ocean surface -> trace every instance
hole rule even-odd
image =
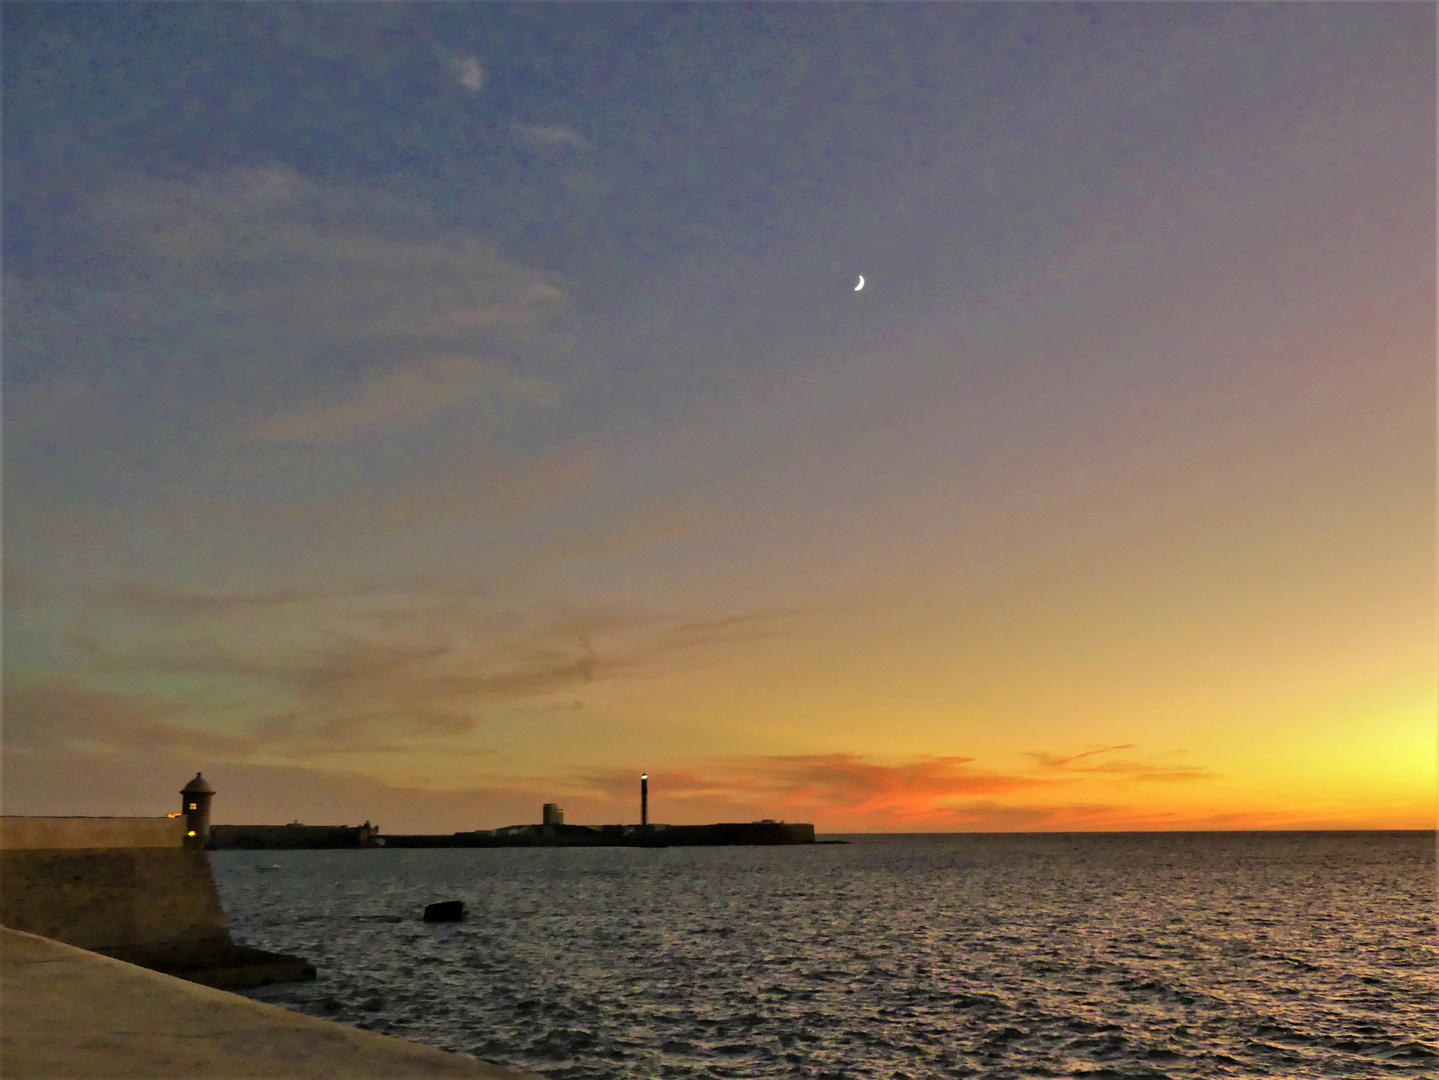
[[[688,1077],[1123,1077],[1439,1077],[1439,954],[1436,950],[1434,833],[860,836],[848,845],[777,848],[394,850],[213,853],[219,889],[237,941],[309,957],[320,969],[316,982],[255,990],[251,996],[304,1012],[571,1080]],[[463,899],[469,916],[462,924],[423,924],[422,905],[440,899]]]

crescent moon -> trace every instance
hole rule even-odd
[[[860,275],[857,283],[853,291],[857,292],[863,289],[865,282],[863,275]]]

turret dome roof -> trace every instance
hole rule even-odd
[[[201,773],[197,772],[194,778],[185,785],[181,792],[183,794],[214,794],[215,790],[203,777]]]

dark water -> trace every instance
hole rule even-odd
[[[320,968],[316,983],[256,991],[253,996],[314,1014],[565,1078],[764,1077],[1439,1077],[1439,957],[1436,953],[1433,833],[1014,836],[856,837],[853,845],[800,848],[481,850],[215,853],[221,891],[237,940],[309,956]],[[418,919],[425,902],[464,899],[471,915],[464,924],[426,925]]]

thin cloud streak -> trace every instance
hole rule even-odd
[[[1121,750],[1133,749],[1136,745],[1130,742],[1063,756],[1044,752],[1033,752],[1028,755],[1034,758],[1042,767],[1058,769],[1068,768],[1075,762],[1099,755]]]
[[[668,797],[685,802],[698,799],[724,802],[736,807],[770,807],[771,813],[801,811],[835,821],[885,818],[897,824],[945,813],[959,799],[1053,786],[1055,782],[1035,775],[1000,773],[977,766],[972,757],[944,756],[887,764],[852,753],[743,757],[653,772]],[[630,783],[628,773],[591,773],[583,782],[610,794],[623,791]]]
[[[90,245],[104,253],[67,282],[6,277],[7,346],[19,355],[59,353],[79,358],[67,374],[65,401],[45,384],[36,388],[52,409],[70,400],[85,406],[110,341],[136,339],[167,343],[174,355],[203,356],[234,365],[257,351],[267,360],[307,361],[339,349],[385,359],[397,372],[395,384],[380,387],[403,395],[407,370],[428,371],[427,387],[462,358],[489,372],[530,339],[566,293],[547,276],[505,257],[484,236],[443,230],[420,203],[357,185],[319,183],[285,167],[222,169],[180,181],[133,175],[117,177],[102,191],[81,202],[74,214]],[[124,360],[154,366],[153,349]]]
[[[1206,769],[1190,766],[1159,765],[1126,759],[1090,760],[1098,756],[1135,748],[1137,744],[1128,743],[1067,755],[1060,755],[1044,752],[1030,752],[1026,755],[1033,758],[1042,770],[1055,773],[1077,773],[1098,774],[1144,782],[1180,782],[1210,778],[1212,774]],[[1082,765],[1075,764],[1082,761],[1088,762]]]
[[[180,722],[185,710],[179,705],[150,695],[104,692],[88,689],[72,677],[60,677],[41,684],[5,688],[5,755],[33,755],[56,751],[83,751],[100,755],[117,754],[143,759],[191,760],[197,756],[204,758],[242,759],[258,751],[262,741],[253,735],[233,735]]]
[[[652,795],[684,810],[685,820],[703,820],[702,813],[728,812],[735,820],[782,815],[791,820],[815,820],[827,831],[964,831],[1131,827],[1145,812],[1123,802],[1074,802],[1074,788],[1113,783],[1114,776],[1056,775],[1046,769],[1012,772],[989,769],[967,756],[927,757],[888,763],[852,753],[828,754],[732,758],[666,768],[651,766]],[[576,789],[621,802],[633,785],[632,772],[615,770],[576,776]],[[1142,778],[1180,783],[1207,774],[1157,770]]]
[[[479,584],[427,582],[311,589],[294,587],[244,592],[127,587],[85,608],[69,639],[96,680],[117,677],[159,685],[204,681],[210,702],[226,700],[245,717],[242,729],[255,740],[239,756],[314,763],[336,753],[393,756],[436,754],[491,744],[485,718],[498,708],[549,708],[596,683],[634,680],[686,666],[713,650],[729,648],[784,632],[780,616],[752,613],[702,620],[603,608],[513,607],[497,604]]]
[[[303,442],[344,438],[372,431],[415,425],[441,412],[499,399],[534,404],[553,402],[554,392],[539,379],[519,376],[497,362],[448,355],[393,368],[370,377],[355,394],[341,401],[275,417],[252,426],[249,437],[264,441]]]

